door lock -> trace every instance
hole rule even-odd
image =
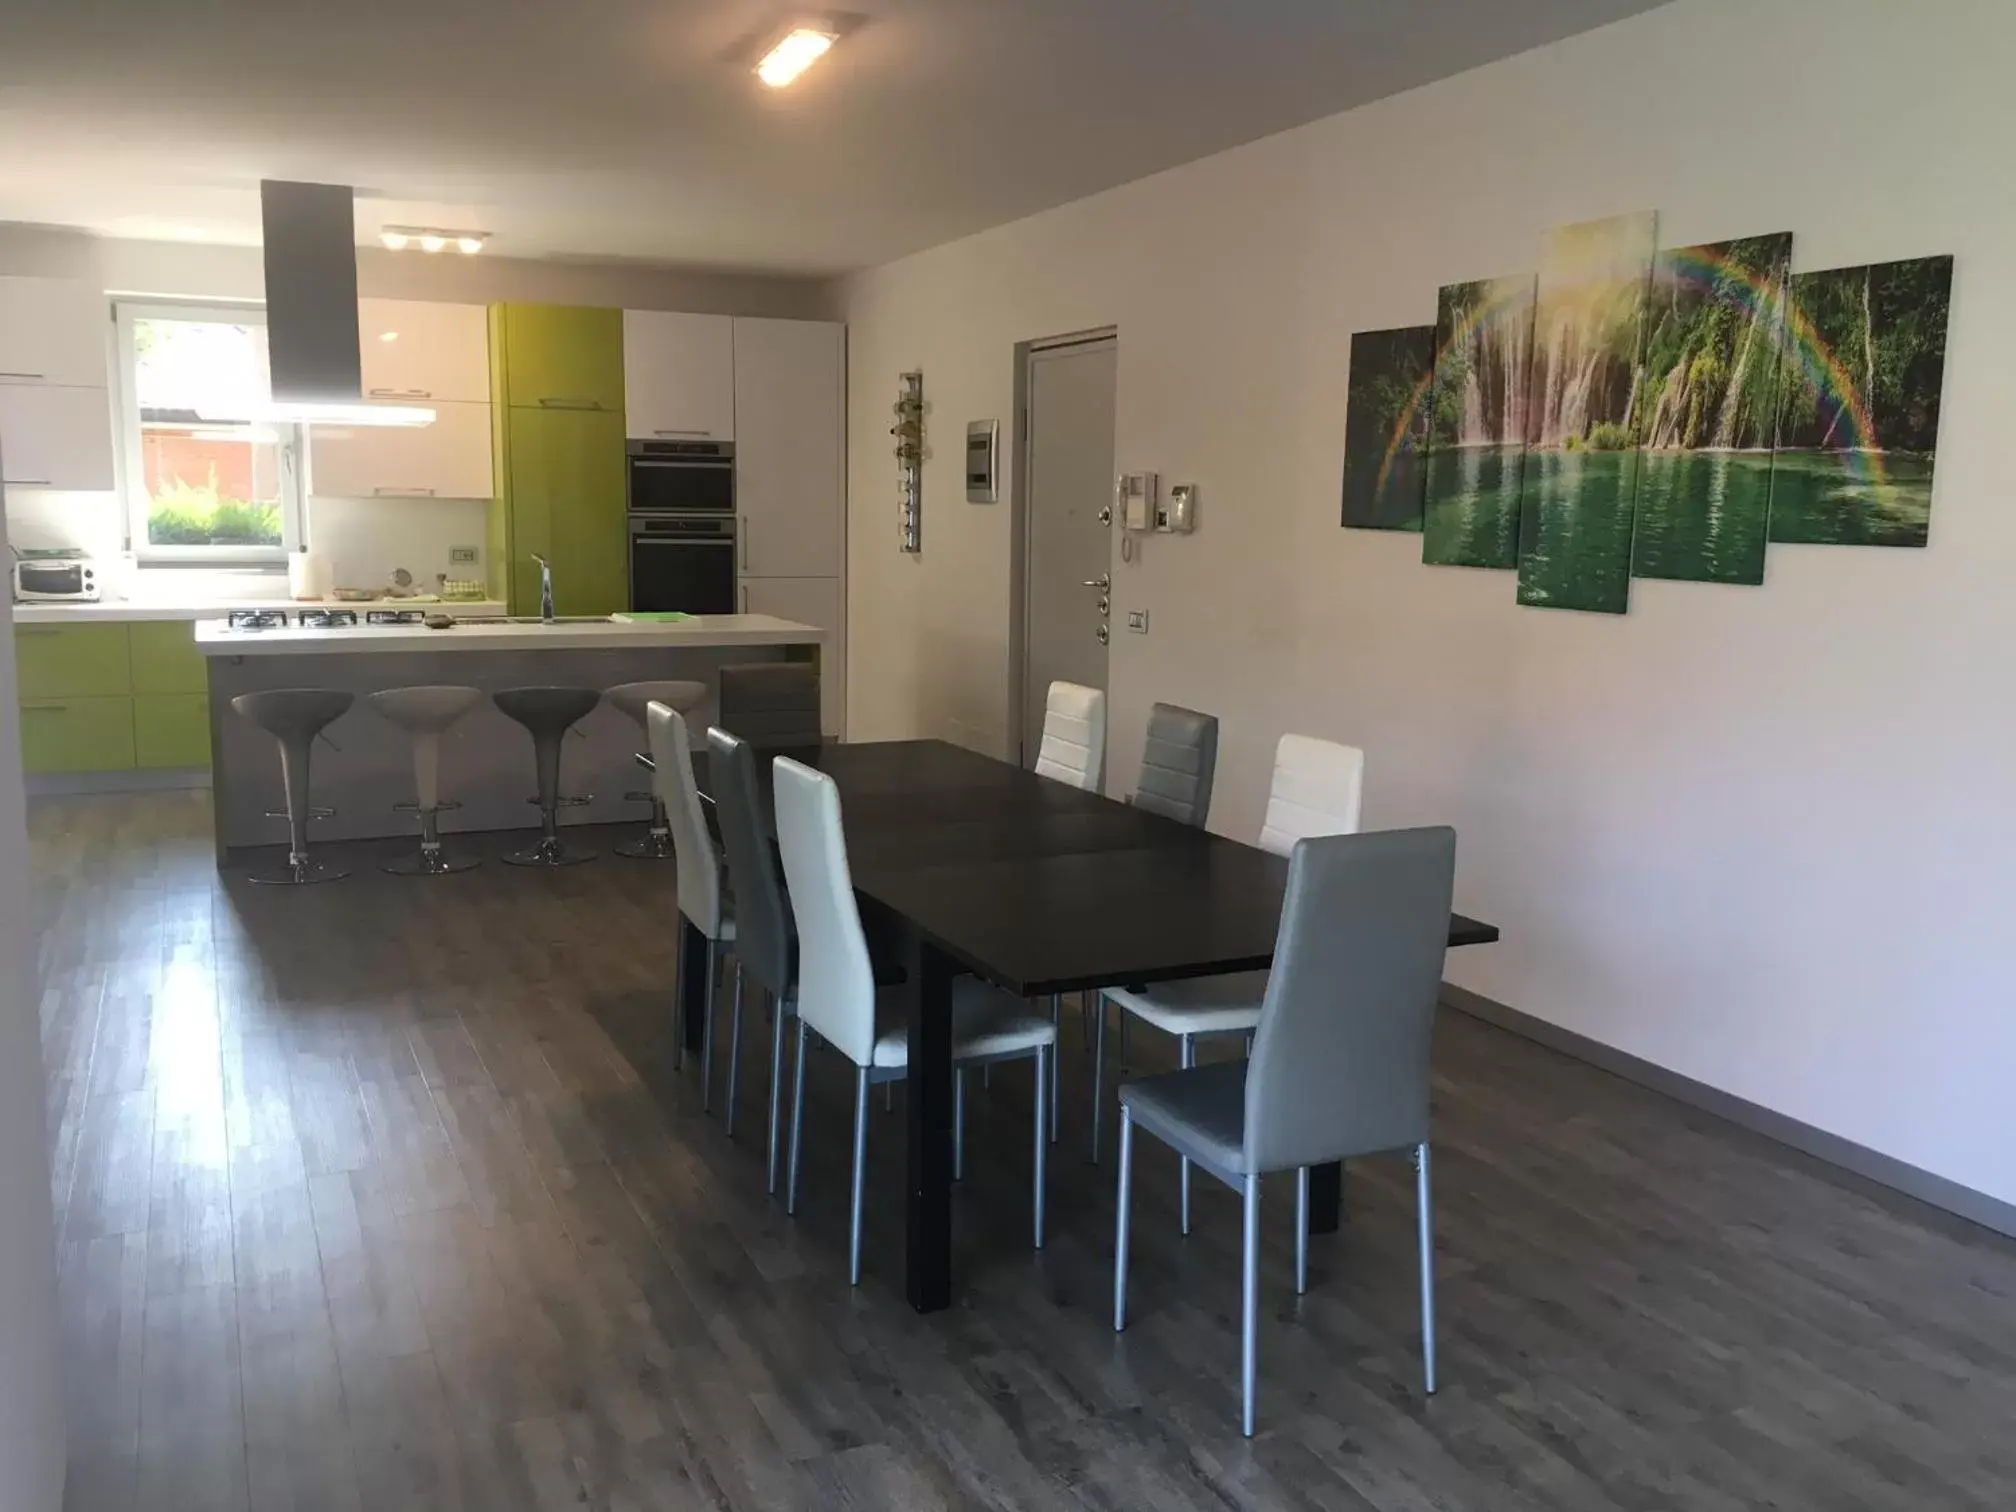
[[[1106,616],[1110,614],[1110,598],[1103,594],[1098,602],[1097,607],[1098,611],[1102,616]]]
[[[1110,627],[1103,622],[1097,627],[1096,638],[1102,646],[1110,643]]]

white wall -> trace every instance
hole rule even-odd
[[[2016,524],[2004,452],[2016,391],[2016,200],[2006,190],[2007,145],[2016,139],[2016,8],[2000,0],[1685,0],[1656,12],[857,276],[843,292],[851,333],[851,735],[867,739],[933,734],[1001,750],[1008,722],[1009,508],[966,505],[960,479],[963,422],[1011,415],[1013,342],[1111,323],[1120,329],[1118,465],[1201,484],[1201,528],[1193,538],[1148,538],[1139,564],[1116,567],[1115,609],[1150,608],[1154,633],[1114,637],[1111,787],[1128,789],[1147,704],[1161,698],[1217,712],[1225,722],[1214,829],[1250,835],[1259,822],[1272,742],[1290,728],[1352,741],[1368,750],[1368,825],[1452,821],[1460,830],[1458,906],[1504,927],[1503,944],[1451,954],[1450,976],[1464,986],[2010,1202],[2016,1200],[2016,1023],[1997,940],[2016,908],[2016,724],[2004,665],[2016,640]],[[1352,330],[1432,320],[1438,284],[1532,268],[1549,226],[1648,207],[1660,210],[1662,245],[1792,229],[1799,269],[1950,251],[1958,256],[1931,547],[1922,551],[1773,546],[1763,589],[1640,581],[1624,619],[1516,608],[1511,574],[1422,567],[1418,538],[1337,528],[1348,340]],[[932,430],[921,559],[898,554],[888,413],[900,369],[923,369]]]
[[[15,1512],[55,1512],[62,1500],[65,1454],[50,1168],[45,1133],[45,1101],[19,748],[11,601],[0,595],[0,1507]],[[0,560],[5,558],[6,531],[0,519]]]

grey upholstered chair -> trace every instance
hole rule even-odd
[[[1257,1349],[1260,1184],[1263,1174],[1297,1172],[1296,1290],[1307,1289],[1309,1167],[1367,1154],[1411,1149],[1416,1166],[1424,1386],[1434,1393],[1433,1245],[1429,1156],[1429,1069],[1433,1020],[1446,948],[1456,835],[1448,828],[1303,839],[1293,849],[1279,935],[1250,1059],[1187,1069],[1122,1085],[1114,1330],[1125,1328],[1133,1131],[1138,1125],[1243,1195],[1242,1338],[1242,1432],[1254,1432]]]
[[[796,1015],[796,939],[775,853],[762,820],[764,802],[755,756],[749,744],[717,726],[707,731],[712,788],[725,853],[738,933],[736,950],[745,976],[766,996],[771,1014],[770,1098],[766,1147],[767,1191],[776,1193],[779,1172],[782,1072],[786,1019]],[[725,1129],[732,1138],[736,1113],[741,1033],[739,1004],[732,1023]]]
[[[722,667],[720,674],[718,726],[763,751],[820,745],[823,740],[819,675],[816,666],[802,662],[744,664]]]
[[[1141,771],[1133,805],[1194,827],[1202,827],[1207,820],[1213,789],[1218,741],[1217,717],[1158,701],[1151,708],[1145,740]]]

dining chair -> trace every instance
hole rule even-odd
[[[779,1174],[782,1073],[786,1020],[796,1015],[795,939],[775,853],[762,819],[763,801],[755,756],[749,743],[716,726],[708,730],[711,787],[726,857],[737,934],[735,951],[743,973],[765,997],[771,1016],[770,1097],[766,1150],[767,1192],[775,1194]],[[728,1087],[724,1110],[724,1128],[733,1138],[739,1081],[741,1014],[736,1012],[731,1028]]]
[[[711,1077],[715,1031],[715,1001],[722,952],[737,944],[737,919],[724,905],[720,877],[721,862],[706,820],[693,765],[691,735],[684,715],[663,701],[653,701],[647,708],[647,734],[657,785],[664,794],[675,853],[675,882],[679,912],[706,940],[701,1066],[703,1112],[711,1107]],[[743,993],[742,966],[738,951],[732,1013],[739,1023]],[[684,1028],[676,1025],[674,1067],[683,1064]],[[682,982],[677,1001],[686,1001]],[[677,951],[683,972],[685,951]]]
[[[1424,1390],[1436,1392],[1429,1085],[1432,1030],[1447,943],[1455,848],[1454,830],[1437,828],[1301,839],[1293,850],[1274,958],[1250,1058],[1168,1073],[1122,1085],[1114,1296],[1114,1331],[1126,1326],[1133,1134],[1137,1128],[1160,1139],[1242,1195],[1241,1389],[1243,1434],[1255,1432],[1260,1193],[1262,1176],[1293,1169],[1297,1176],[1295,1285],[1298,1296],[1307,1289],[1310,1167],[1354,1157],[1409,1149],[1415,1167]]]
[[[1132,802],[1134,806],[1200,829],[1208,817],[1214,781],[1219,727],[1216,717],[1159,701],[1151,707],[1145,739],[1141,772]]]
[[[777,840],[799,941],[798,1010],[786,1212],[795,1214],[799,1182],[808,1037],[813,1033],[846,1056],[855,1066],[855,1106],[849,1241],[849,1284],[859,1283],[869,1086],[907,1078],[908,1029],[900,1020],[885,1028],[878,1022],[876,984],[846,855],[838,788],[830,777],[785,756],[774,760],[774,797]],[[952,1014],[954,1072],[1024,1058],[1034,1060],[1034,1122],[1033,1247],[1044,1247],[1047,1062],[1054,1056],[1055,1026],[1025,1011],[1024,1003],[977,979],[961,976],[954,983]]]
[[[1359,825],[1365,759],[1360,749],[1302,735],[1286,734],[1279,740],[1259,847],[1286,856],[1298,840],[1312,836],[1355,833]],[[1102,995],[1122,1009],[1123,1046],[1127,1015],[1177,1037],[1181,1066],[1196,1064],[1196,1041],[1201,1037],[1251,1033],[1257,1024],[1269,973],[1263,970],[1192,979],[1137,989],[1110,989]],[[1094,1027],[1094,1082],[1092,1112],[1092,1161],[1097,1164],[1102,1150],[1104,1048],[1107,1012],[1102,1000]],[[1189,1233],[1189,1170],[1183,1164],[1180,1196],[1183,1233]]]
[[[1038,774],[1091,792],[1101,787],[1106,732],[1106,696],[1102,690],[1058,680],[1050,684],[1035,770]]]
[[[814,664],[801,662],[735,664],[721,668],[717,725],[762,750],[817,746],[823,742],[819,673]]]

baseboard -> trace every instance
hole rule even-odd
[[[208,790],[212,784],[210,767],[185,769],[144,769],[104,772],[28,775],[23,783],[29,798],[188,790]]]
[[[1856,1177],[1899,1193],[2011,1238],[2016,1238],[2016,1206],[1867,1147],[1455,985],[1443,983],[1442,1004],[1778,1142]]]

